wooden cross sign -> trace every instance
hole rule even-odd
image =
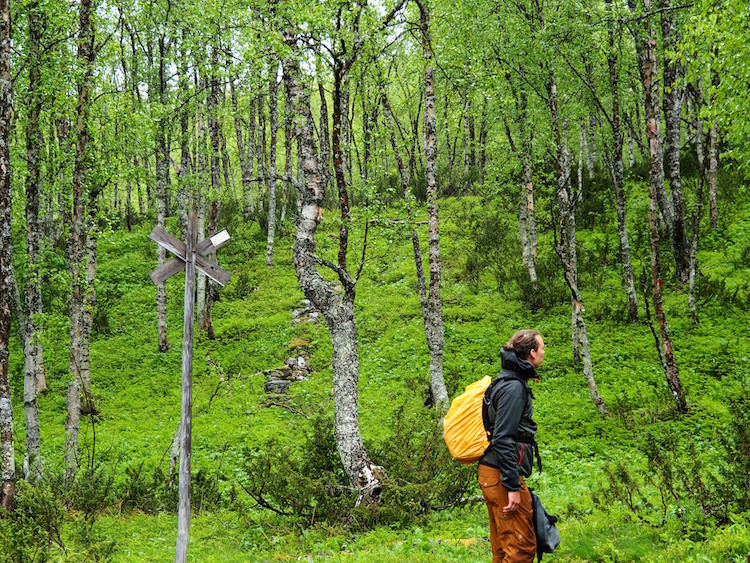
[[[151,271],[149,276],[157,286],[173,275],[185,269],[184,320],[183,333],[181,421],[180,429],[179,499],[177,544],[174,563],[186,563],[189,535],[190,511],[191,434],[192,426],[192,394],[194,303],[195,277],[196,269],[222,286],[228,282],[231,274],[205,258],[229,242],[230,237],[226,229],[197,243],[196,212],[191,210],[188,221],[186,242],[181,241],[167,232],[163,227],[156,225],[148,237],[173,254],[174,258]]]

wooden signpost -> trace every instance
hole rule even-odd
[[[149,238],[173,254],[174,258],[150,272],[149,276],[157,286],[173,275],[185,269],[184,319],[183,332],[181,421],[180,430],[179,498],[177,542],[175,556],[175,563],[186,563],[189,535],[190,513],[191,438],[192,424],[192,388],[194,305],[195,301],[195,274],[197,269],[222,286],[228,282],[231,274],[205,258],[229,242],[230,237],[226,229],[197,243],[196,212],[190,211],[185,242],[181,241],[167,232],[163,227],[157,225],[152,231]]]

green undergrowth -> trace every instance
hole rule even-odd
[[[445,325],[445,378],[452,398],[476,378],[499,371],[499,349],[515,330],[532,326],[543,333],[547,350],[540,380],[533,387],[544,471],[529,480],[551,513],[559,515],[563,545],[548,561],[741,561],[750,547],[749,509],[736,503],[704,519],[697,498],[677,482],[665,512],[660,505],[666,477],[655,467],[647,436],[675,436],[674,465],[718,495],[731,486],[720,470],[741,438],[730,431],[738,420],[729,405],[750,387],[750,341],[747,328],[750,297],[750,206],[744,203],[713,233],[706,222],[699,252],[701,271],[698,281],[699,326],[692,321],[685,292],[664,272],[665,307],[689,407],[687,416],[676,413],[647,323],[627,324],[614,214],[609,222],[588,215],[578,236],[580,274],[595,378],[610,415],[603,419],[591,402],[581,368],[572,366],[569,299],[548,228],[541,228],[539,242],[540,290],[532,292],[521,264],[516,227],[502,203],[466,198],[442,200],[443,314]],[[273,268],[265,266],[265,237],[256,224],[243,225],[236,215],[226,215],[232,239],[218,260],[233,276],[213,308],[214,340],[197,333],[194,358],[193,454],[193,515],[189,558],[194,561],[488,561],[490,552],[485,507],[481,502],[439,511],[442,495],[478,495],[469,467],[463,471],[439,452],[440,438],[428,407],[428,360],[408,229],[388,220],[371,224],[356,304],[360,368],[360,423],[365,445],[393,479],[380,512],[352,511],[354,497],[345,491],[324,499],[319,490],[340,485],[342,477],[332,445],[331,344],[326,324],[292,323],[292,312],[303,299],[292,264],[290,234],[277,241]],[[184,284],[179,275],[167,281],[169,352],[159,353],[156,344],[156,290],[146,274],[156,265],[156,245],[147,238],[151,220],[146,218],[131,231],[104,232],[99,240],[98,302],[90,357],[98,415],[81,420],[81,448],[113,479],[88,538],[82,536],[76,510],[64,510],[61,519],[65,553],[53,542],[49,555],[56,560],[88,560],[91,546],[109,540],[112,549],[96,552],[113,561],[164,561],[173,556],[176,529],[175,490],[169,483],[169,453],[180,416],[181,344]],[[38,399],[44,467],[51,475],[62,471],[68,360],[63,261],[58,261],[45,292],[44,345],[49,391]],[[268,398],[263,389],[264,371],[284,364],[292,342],[302,343],[313,370],[309,379],[294,384],[286,397]],[[629,223],[637,278],[649,263],[643,189],[633,182]],[[18,465],[23,455],[22,356],[15,332],[11,358]],[[642,493],[631,506],[612,492],[609,477],[623,464]],[[327,211],[318,236],[320,255],[335,260],[337,220]],[[364,212],[354,209],[349,261],[352,269],[360,267]],[[269,480],[264,499],[282,514],[260,507],[249,491],[265,476]],[[427,227],[419,224],[426,266]],[[703,461],[698,470],[687,462],[695,455]],[[389,218],[403,219],[401,210],[385,211]],[[669,251],[665,244],[663,262],[669,269]],[[540,209],[540,225],[551,220]],[[296,494],[298,505],[283,504]]]

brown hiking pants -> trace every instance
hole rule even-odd
[[[479,463],[478,468],[478,480],[489,512],[490,528],[490,538],[493,556],[492,563],[533,563],[536,553],[536,539],[532,519],[532,501],[530,493],[521,476],[521,504],[514,512],[503,513],[503,509],[508,503],[508,493],[502,484],[499,470]]]

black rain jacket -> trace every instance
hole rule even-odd
[[[533,444],[538,425],[533,421],[533,396],[527,379],[539,377],[533,366],[526,360],[519,359],[514,352],[501,348],[502,371],[497,376],[491,392],[488,408],[489,421],[494,421],[491,445],[478,463],[499,469],[503,486],[508,491],[517,491],[521,489],[519,475],[526,477],[532,474],[534,453]]]

